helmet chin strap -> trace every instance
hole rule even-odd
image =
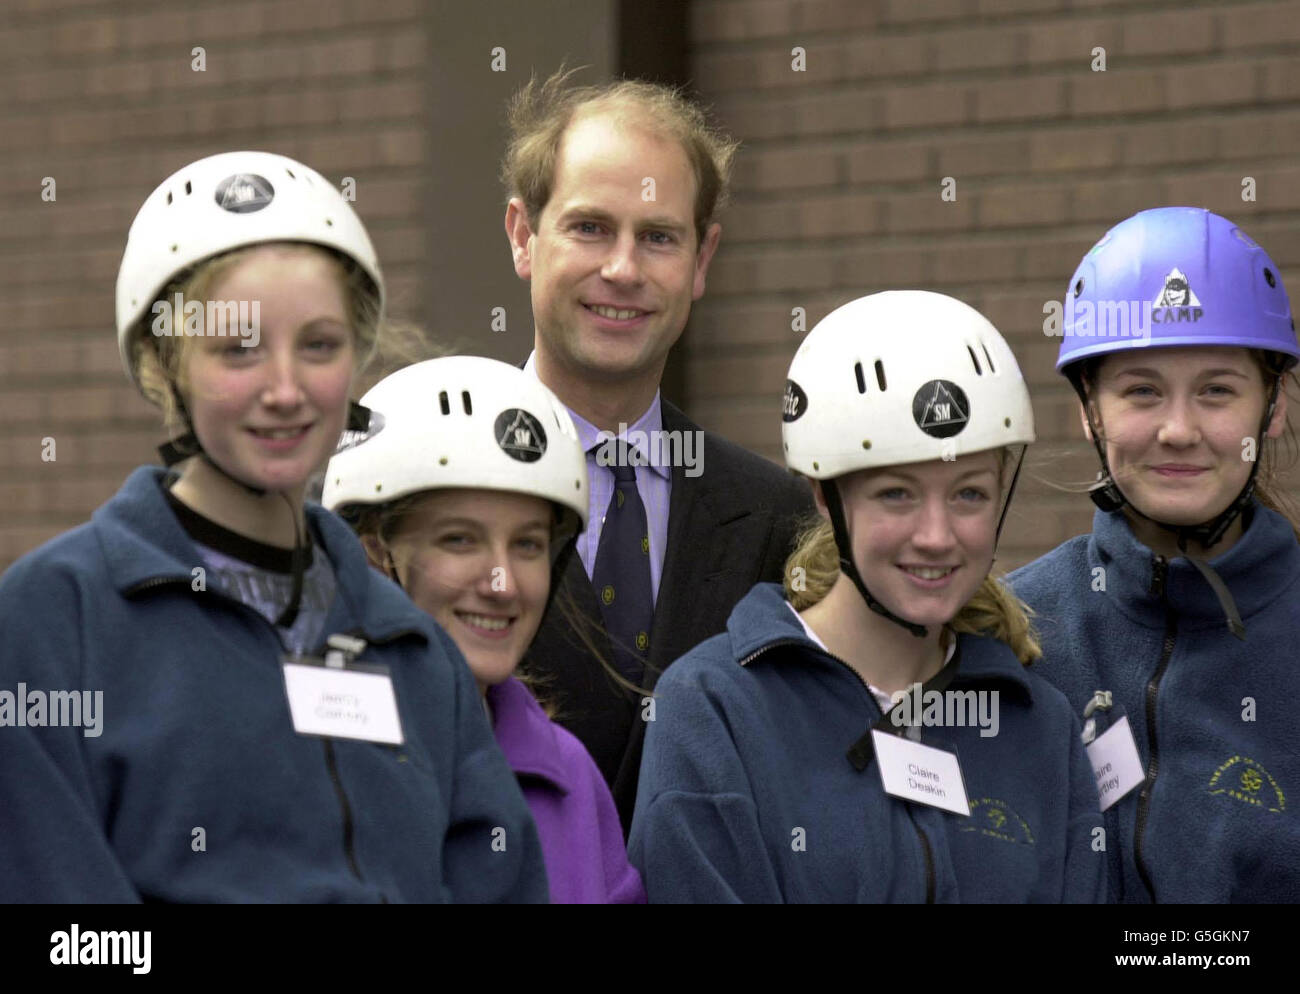
[[[192,420],[182,398],[173,386],[173,397],[188,429],[182,435],[159,446],[158,451],[165,467],[170,468],[180,461],[196,456],[202,458],[209,466],[253,496],[259,498],[266,496],[269,491],[251,485],[230,473],[217,463],[203,448],[194,430]],[[297,511],[287,493],[280,491],[280,496],[285,500],[294,523],[295,537],[292,559],[293,584],[289,600],[275,623],[280,627],[290,628],[296,620],[301,606],[306,560],[310,545],[305,542]],[[355,401],[350,401],[347,429],[355,431],[365,431],[368,427],[371,411]]]
[[[1232,524],[1249,507],[1254,496],[1260,461],[1258,457],[1253,461],[1247,481],[1237,496],[1228,507],[1213,518],[1198,525],[1173,525],[1158,520],[1144,513],[1125,496],[1114,477],[1109,466],[1102,437],[1094,421],[1081,376],[1076,373],[1070,379],[1082,403],[1090,434],[1101,465],[1098,481],[1090,488],[1089,495],[1095,505],[1104,512],[1110,513],[1127,508],[1134,514],[1173,534],[1179,549],[1202,576],[1214,592],[1224,612],[1228,628],[1239,639],[1245,640],[1245,628],[1234,600],[1226,585],[1206,561],[1188,552],[1188,544],[1194,540],[1206,551],[1218,543]],[[1258,443],[1261,447],[1274,413],[1282,379],[1281,374],[1275,379],[1257,435]]]
[[[897,616],[871,594],[853,561],[851,544],[848,534],[842,501],[835,480],[829,479],[820,481],[835,539],[841,571],[850,578],[870,609],[890,621],[902,627],[915,637],[924,638],[928,633],[927,628]],[[1001,511],[995,535],[994,556],[996,561],[996,548],[1017,484],[1028,446],[1022,446],[1006,499]]]

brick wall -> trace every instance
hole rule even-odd
[[[1035,479],[1084,480],[1093,463],[1075,435],[1068,395],[1051,370],[1056,346],[1040,334],[1042,303],[1059,293],[1079,256],[1114,221],[1141,207],[1196,202],[1241,219],[1278,260],[1294,293],[1300,285],[1300,59],[1300,2],[1121,3],[1037,0],[900,0],[896,2],[693,0],[689,24],[691,76],[744,145],[720,254],[684,345],[687,407],[706,424],[775,459],[780,451],[776,401],[799,335],[790,330],[791,307],[805,307],[809,326],[839,303],[871,290],[912,285],[950,292],[983,309],[1010,337],[1033,388],[1041,438],[1003,546],[1003,563],[1024,561],[1088,525],[1086,499],[1053,491]],[[124,382],[112,326],[113,287],[127,226],[146,194],[172,170],[203,155],[238,147],[269,148],[303,159],[332,179],[355,178],[358,205],[386,268],[395,316],[433,322],[440,339],[465,323],[454,305],[478,316],[497,297],[489,272],[520,301],[496,215],[479,224],[446,208],[448,191],[465,192],[463,178],[438,180],[452,140],[485,179],[495,174],[501,144],[493,135],[444,127],[446,103],[483,100],[483,114],[500,125],[500,93],[560,62],[611,65],[602,4],[566,0],[563,8],[483,0],[453,25],[449,9],[412,0],[174,0],[8,0],[0,10],[0,301],[0,418],[0,568],[49,537],[82,522],[162,440],[156,413]],[[511,51],[510,80],[466,69],[459,91],[444,78],[458,51],[476,68],[499,43]],[[478,284],[447,275],[437,245],[453,244],[477,260]],[[489,354],[515,355],[528,332],[512,321],[512,340],[473,338]],[[1258,202],[1240,202],[1241,178],[1256,178]],[[1106,47],[1107,72],[1089,69],[1095,46]],[[807,72],[791,72],[793,47],[806,49]],[[940,200],[940,180],[956,179],[957,201]],[[206,71],[192,70],[194,46],[205,48]],[[56,200],[40,198],[45,176],[56,180]],[[473,192],[497,212],[498,192]]]
[[[875,290],[913,286],[949,293],[977,306],[1009,339],[1031,386],[1039,434],[1004,539],[999,563],[1011,568],[1090,527],[1091,503],[1045,484],[1091,480],[1096,462],[1080,435],[1069,388],[1053,369],[1059,341],[1042,335],[1043,302],[1060,296],[1078,260],[1111,224],[1142,208],[1172,204],[1202,205],[1238,220],[1275,257],[1295,300],[1300,291],[1300,2],[1109,2],[1102,0],[891,0],[887,2],[698,0],[691,7],[692,78],[725,126],[742,139],[734,206],[724,218],[724,238],[685,345],[689,407],[703,423],[775,459],[779,454],[778,396],[801,333],[791,330],[791,308],[805,307],[808,327],[840,303]],[[1242,179],[1256,179],[1256,202],[1242,202]],[[944,177],[956,180],[956,201],[939,197]],[[805,49],[806,71],[792,71],[794,47]],[[1095,47],[1105,48],[1106,71],[1092,71]]]
[[[240,3],[170,3],[147,0],[7,0],[0,15],[0,205],[0,296],[5,302],[0,351],[0,569],[32,547],[79,522],[117,489],[129,468],[157,460],[153,449],[162,438],[158,414],[127,385],[119,362],[113,324],[115,280],[128,225],[147,194],[170,173],[194,158],[234,148],[268,148],[306,161],[336,183],[348,175],[356,180],[357,202],[385,267],[395,314],[420,319],[426,238],[421,193],[428,153],[425,5],[418,0],[262,0]],[[204,47],[205,72],[192,69],[194,46]],[[45,176],[55,180],[54,201],[40,198]],[[44,438],[54,440],[54,461],[43,460]]]

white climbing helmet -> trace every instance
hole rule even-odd
[[[163,181],[144,202],[130,227],[116,286],[116,314],[119,349],[129,378],[138,383],[131,359],[132,342],[162,291],[182,273],[207,259],[241,247],[264,242],[289,241],[307,242],[330,248],[353,260],[371,280],[383,315],[384,285],[375,250],[359,217],[335,186],[314,170],[286,156],[258,151],[237,151],[209,156],[187,165]],[[370,358],[376,344],[373,337],[359,349],[362,362]]]
[[[884,291],[857,299],[832,311],[809,332],[790,365],[783,406],[783,440],[787,466],[813,479],[829,479],[866,468],[957,458],[965,454],[1035,441],[1029,393],[1013,353],[995,327],[972,307],[951,297],[925,290]]]
[[[383,504],[420,491],[447,488],[489,489],[541,497],[564,511],[564,533],[573,535],[585,528],[588,515],[588,483],[585,453],[570,415],[552,392],[533,376],[505,362],[478,356],[451,356],[418,362],[390,374],[367,392],[360,402],[371,411],[370,428],[364,432],[345,432],[327,468],[321,504],[342,514],[359,506]]]

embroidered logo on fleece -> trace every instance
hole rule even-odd
[[[971,812],[970,819],[960,827],[960,831],[969,832],[973,831],[1014,844],[1034,845],[1034,839],[1027,823],[1006,802],[992,798],[981,798],[970,802]]]
[[[1230,758],[1216,769],[1209,782],[1207,790],[1210,795],[1225,795],[1254,806],[1260,807],[1274,813],[1285,811],[1285,800],[1283,792],[1274,779],[1260,764],[1249,758],[1238,755]]]

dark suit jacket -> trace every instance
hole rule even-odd
[[[799,519],[815,510],[808,485],[782,468],[710,432],[704,432],[702,474],[691,478],[680,465],[673,467],[666,550],[650,639],[649,661],[641,686],[652,689],[663,669],[705,639],[723,631],[732,608],[759,581],[779,582]],[[557,721],[576,735],[592,754],[611,788],[626,833],[630,828],[645,730],[641,697],[616,686],[553,604],[525,658],[525,669],[541,678],[540,693],[558,708]],[[613,660],[596,596],[577,552],[570,559],[561,587],[591,622],[587,627],[608,662]],[[700,429],[678,409],[662,400],[663,430],[695,431]]]

